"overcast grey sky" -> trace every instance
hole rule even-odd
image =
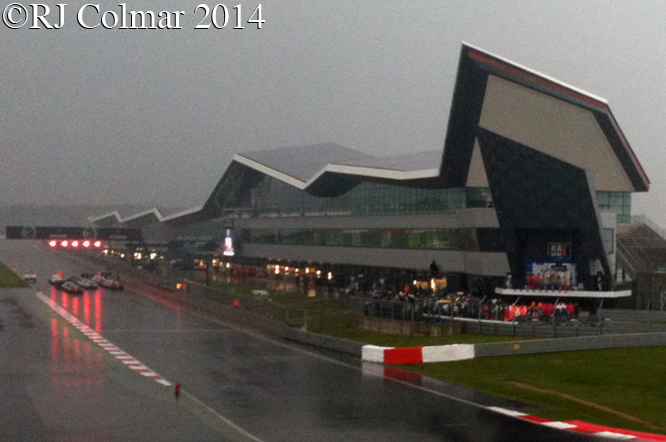
[[[442,149],[462,40],[607,99],[619,123],[652,182],[651,192],[634,198],[634,213],[646,213],[656,222],[666,226],[665,135],[661,125],[666,119],[666,1],[594,1],[568,0],[552,2],[479,0],[456,1],[262,0],[263,28],[245,23],[245,29],[233,30],[235,15],[225,29],[193,30],[205,13],[194,10],[203,0],[128,0],[128,9],[159,12],[182,10],[181,29],[157,30],[83,29],[77,22],[77,12],[86,2],[67,2],[62,29],[10,29],[0,22],[0,204],[142,204],[187,207],[203,204],[236,152],[332,141],[377,156]],[[260,1],[242,1],[242,16],[245,21]],[[103,2],[101,10],[119,12],[118,2]],[[84,18],[95,25],[90,8]],[[51,24],[58,22],[55,10],[50,17]]]

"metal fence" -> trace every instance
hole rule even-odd
[[[350,304],[355,315],[360,315],[371,316],[386,319],[409,321],[415,321],[419,320],[422,313],[420,309],[420,305],[407,302],[402,302],[382,300],[369,300],[365,298],[357,297],[350,297]]]
[[[537,321],[524,317],[514,321],[495,321],[480,319],[478,304],[470,305],[465,308],[457,307],[452,303],[435,305],[431,300],[416,300],[416,302],[379,300],[370,298],[352,297],[351,304],[354,314],[394,320],[433,322],[463,322],[463,332],[479,334],[542,338],[577,337],[611,334],[654,333],[666,332],[666,312],[618,310],[604,310],[595,316],[580,320],[565,317],[557,318],[552,317]]]

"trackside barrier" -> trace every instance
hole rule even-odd
[[[659,333],[666,332],[666,324],[647,322],[643,323],[599,322],[595,326],[585,325],[558,325],[554,328],[551,324],[545,325],[540,324],[534,325],[529,323],[525,324],[514,322],[482,321],[467,319],[454,319],[463,323],[463,333],[528,337],[537,338],[562,338],[588,336],[594,336],[614,334]]]
[[[599,310],[599,314],[611,317],[615,321],[649,322],[647,321],[660,322],[666,322],[666,311],[652,310],[644,310],[608,309]]]
[[[286,328],[284,331],[284,338],[290,340],[326,348],[352,354],[358,356],[362,355],[363,344],[339,338],[316,334],[292,328]]]
[[[472,359],[475,357],[475,346],[470,344],[452,344],[454,345],[436,346],[429,346],[423,347],[423,362],[436,362]]]
[[[384,362],[388,364],[394,364],[398,365],[405,364],[423,364],[423,354],[422,347],[403,347],[399,348],[388,349],[384,351]]]
[[[371,345],[364,345],[362,348],[362,360],[372,362],[378,362],[383,363],[384,359],[385,351],[394,348],[392,347],[383,347]]]
[[[485,357],[534,354],[556,352],[588,350],[633,347],[660,346],[666,345],[666,333],[656,333],[652,334],[612,335],[513,342],[492,343],[484,344],[458,344],[439,346],[413,347],[404,348],[382,347],[369,345],[363,346],[361,358],[365,361],[398,364],[415,364],[435,362],[446,362]]]
[[[365,361],[386,363],[389,364],[418,364],[432,362],[445,362],[469,359],[475,358],[474,345],[470,344],[451,344],[453,345],[397,348],[368,345],[363,346],[362,353],[362,359]]]
[[[573,351],[603,349],[631,347],[661,346],[666,345],[666,333],[644,334],[610,335],[538,340],[517,342],[479,344],[475,344],[475,357],[499,356],[533,354],[567,351]]]

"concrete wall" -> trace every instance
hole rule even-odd
[[[434,323],[428,324],[421,322],[402,321],[398,320],[385,319],[367,316],[354,316],[354,325],[362,329],[398,335],[413,336],[446,336],[462,334],[463,324],[450,322],[446,323]]]
[[[534,354],[556,352],[631,347],[659,346],[666,345],[666,333],[656,333],[652,334],[611,335],[554,339],[501,343],[475,344],[475,357],[503,356],[514,355]]]
[[[611,335],[646,333],[657,333],[666,332],[666,324],[644,323],[645,324],[616,322],[616,321],[605,323],[594,326],[587,325],[581,326],[570,326],[562,325],[555,328],[551,326],[511,323],[501,323],[485,321],[470,321],[464,321],[464,332],[468,333],[539,338],[564,338],[588,336]]]
[[[285,329],[284,338],[286,339],[339,351],[359,356],[361,357],[363,344],[338,338],[311,333],[291,328]]]
[[[637,310],[615,309],[604,309],[599,311],[599,315],[610,317],[615,321],[647,322],[666,322],[666,311],[654,310]]]

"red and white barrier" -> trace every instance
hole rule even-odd
[[[487,407],[487,409],[506,415],[529,421],[553,428],[594,435],[613,439],[626,440],[666,441],[666,435],[647,433],[592,424],[585,422],[573,420],[567,421],[555,421],[548,419],[498,407]]]
[[[362,348],[362,360],[364,361],[384,363],[384,356],[385,350],[389,349],[393,349],[393,347],[383,347],[371,345],[364,345]]]
[[[454,344],[453,345],[431,346],[426,346],[422,348],[423,356],[423,362],[441,362],[463,360],[475,358],[475,349],[473,344]]]
[[[387,347],[382,347],[371,345],[365,345],[362,349],[362,360],[366,361],[400,365],[403,364],[418,364],[432,362],[445,362],[469,359],[475,358],[474,344],[453,344],[453,345],[414,347],[403,347],[399,348]]]

